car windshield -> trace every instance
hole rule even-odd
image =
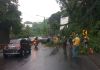
[[[20,40],[16,39],[17,40],[10,40],[10,44],[16,44],[20,43]]]

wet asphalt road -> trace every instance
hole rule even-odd
[[[90,61],[89,60],[87,57],[82,57],[78,58],[76,62],[74,62],[74,61],[64,57],[63,52],[63,51],[61,48],[59,52],[56,53],[58,54],[51,54],[51,53],[53,49],[54,48],[48,48],[43,46],[45,45],[39,44],[39,49],[40,50],[36,51],[32,48],[32,52],[31,55],[27,56],[28,57],[23,58],[15,56],[12,56],[6,59],[3,58],[2,54],[0,54],[0,70],[97,70],[94,64]]]

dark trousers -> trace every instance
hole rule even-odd
[[[67,55],[66,49],[66,45],[63,45],[64,56],[65,55]]]

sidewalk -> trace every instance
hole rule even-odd
[[[100,55],[98,54],[99,55],[95,54],[97,55],[80,55],[78,59],[73,60],[72,58],[71,61],[71,65],[70,62],[68,59],[69,58],[66,58],[68,66],[69,64],[70,66],[70,70],[100,70],[100,59],[99,61]],[[63,51],[62,49],[59,49],[58,53],[54,54],[60,56],[61,58],[63,54],[64,56]],[[93,59],[94,59],[94,60],[93,61]]]
[[[81,69],[82,70],[100,70],[100,54],[96,54],[94,55],[80,55],[77,63]]]
[[[46,51],[48,48],[49,54],[50,52],[49,59],[51,59],[50,63],[51,61],[54,62],[53,65],[61,65],[56,67],[64,68],[66,68],[61,70],[100,70],[100,58],[99,60],[100,56],[100,55],[95,54],[97,55],[80,55],[78,59],[73,59],[73,58],[69,60],[68,56],[66,59],[64,56],[63,49],[61,48],[60,47],[58,51],[54,50],[56,49],[52,47],[51,48],[45,47]],[[56,64],[54,63],[57,62]],[[60,63],[59,61],[60,59]],[[65,65],[62,65],[63,64]]]
[[[80,60],[78,64],[80,66],[81,70],[100,70],[95,63],[91,60],[89,56],[87,56],[81,55],[80,58]]]
[[[96,66],[96,67],[100,70],[100,54],[96,54],[92,55],[89,55],[89,57],[91,60]]]

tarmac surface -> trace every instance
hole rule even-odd
[[[61,48],[57,51],[55,53],[51,53],[54,51],[54,48],[44,47],[44,46],[43,44],[39,44],[38,48],[39,46],[39,49],[37,51],[32,48],[32,52],[31,55],[28,56],[23,58],[16,56],[11,56],[6,59],[4,59],[2,53],[0,53],[0,70],[99,70],[95,63],[93,63],[91,59],[87,56],[79,56],[79,58],[73,59],[69,58],[64,56],[63,51],[63,49]]]

